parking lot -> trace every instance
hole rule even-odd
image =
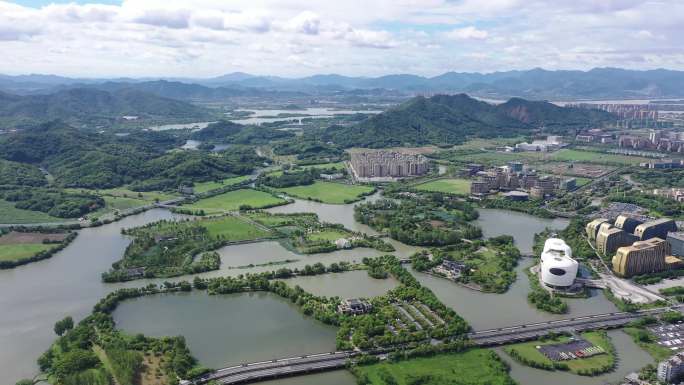
[[[684,348],[684,322],[679,324],[668,324],[649,327],[648,330],[656,336],[658,344],[673,351],[678,351]]]

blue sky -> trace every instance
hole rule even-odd
[[[684,2],[679,0],[436,0],[132,0],[56,1],[34,0],[0,1],[0,74],[49,73],[71,76],[178,76],[209,77],[237,71],[266,75],[305,76],[320,73],[369,76],[404,73],[434,76],[448,71],[487,72],[534,68],[587,70],[596,67],[618,67],[634,69],[670,68],[684,69]]]

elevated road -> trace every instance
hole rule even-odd
[[[572,332],[581,332],[591,330],[616,328],[621,327],[637,319],[647,316],[654,316],[672,310],[682,310],[682,304],[677,306],[653,309],[642,310],[637,312],[619,312],[591,315],[573,318],[521,325],[495,329],[473,332],[468,335],[475,345],[483,347],[501,345],[536,339],[549,333]]]
[[[358,354],[357,352],[341,351],[301,356],[239,365],[221,369],[209,374],[196,379],[192,382],[185,382],[180,384],[204,384],[211,381],[215,381],[221,384],[235,384],[246,383],[316,372],[338,369],[345,367],[347,360],[352,357]]]
[[[525,324],[473,332],[468,335],[474,346],[485,347],[502,345],[536,339],[549,333],[574,332],[621,327],[634,320],[647,316],[653,316],[672,310],[682,311],[684,305],[677,306],[643,310],[636,312],[617,312],[593,315],[543,322]],[[247,363],[221,369],[190,381],[183,381],[181,385],[195,384],[200,385],[213,381],[223,384],[237,384],[257,382],[265,380],[329,370],[340,369],[346,366],[347,360],[363,353],[373,354],[381,357],[384,353],[357,351],[340,351],[307,355],[253,363]]]

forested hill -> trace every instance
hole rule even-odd
[[[354,126],[331,126],[325,131],[324,138],[344,147],[371,147],[376,148],[409,145],[447,145],[460,143],[471,137],[503,137],[530,134],[544,126],[546,132],[561,133],[598,124],[611,119],[611,115],[607,113],[559,107],[548,102],[533,102],[516,98],[499,105],[494,105],[474,99],[464,94],[456,95],[437,95],[429,98],[416,97],[394,108],[370,118]]]
[[[32,129],[0,135],[0,159],[24,164],[32,167],[43,166],[54,176],[56,187],[110,188],[125,185],[140,191],[175,189],[181,184],[198,181],[219,180],[230,176],[247,174],[264,161],[251,148],[233,147],[228,151],[211,154],[199,151],[168,151],[179,146],[185,141],[164,132],[141,131],[122,137],[107,133],[97,133],[76,129],[55,121]],[[22,174],[10,179],[27,179]]]
[[[177,118],[202,120],[211,118],[212,114],[209,110],[181,101],[160,97],[153,94],[131,89],[123,89],[110,92],[88,88],[74,88],[50,94],[41,95],[18,96],[0,92],[0,123],[25,124],[50,121],[57,119],[71,123],[107,124],[120,119],[124,116],[137,116],[141,118],[156,119],[172,119]]]

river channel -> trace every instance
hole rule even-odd
[[[158,220],[178,217],[164,210],[156,209],[108,225],[82,230],[73,243],[50,259],[10,270],[0,270],[0,372],[12,382],[21,377],[30,377],[37,372],[35,360],[55,338],[52,328],[55,321],[71,314],[78,321],[90,312],[93,305],[110,291],[126,286],[137,287],[154,281],[135,281],[124,284],[102,284],[100,274],[121,257],[130,240],[120,234],[121,228],[134,227]],[[301,314],[286,301],[266,293],[211,296],[201,293],[149,296],[123,303],[114,315],[122,329],[155,335],[185,335],[194,354],[207,366],[221,366],[233,362],[330,350],[334,348],[335,331]],[[529,286],[524,270],[532,261],[524,258],[517,269],[518,279],[506,294],[484,294],[467,289],[446,280],[413,272],[423,284],[431,288],[444,303],[452,307],[477,329],[559,318],[536,310],[527,304],[526,297]],[[291,268],[319,262],[359,261],[365,256],[381,255],[373,249],[342,250],[327,254],[297,255],[273,241],[225,247],[219,250],[223,261],[221,270],[202,274],[206,276],[234,275],[274,269],[279,266],[236,268],[245,265],[298,259],[286,266]],[[534,233],[549,227],[559,229],[568,223],[563,220],[547,220],[503,210],[481,210],[478,222],[486,236],[512,234],[523,253],[530,252]],[[364,271],[317,277],[301,277],[291,282],[319,295],[347,297],[380,294],[397,284],[392,280],[372,280]],[[330,205],[296,199],[293,204],[268,209],[272,212],[316,212],[323,221],[343,224],[350,229],[375,234],[373,230],[353,220],[353,205]],[[529,385],[558,384],[603,384],[609,377],[585,378],[565,375],[520,367],[512,363],[512,375],[519,383]],[[611,382],[651,361],[620,332],[611,333],[620,355],[620,369],[609,378]],[[590,299],[570,301],[571,313],[562,317],[611,311],[615,307],[598,291]],[[333,372],[312,377],[285,379],[269,384],[287,385],[321,383],[340,385],[353,385],[354,379],[346,372]],[[392,240],[398,256],[407,257],[418,249]],[[247,340],[258,341],[249,348]],[[377,193],[366,199],[378,199]]]

